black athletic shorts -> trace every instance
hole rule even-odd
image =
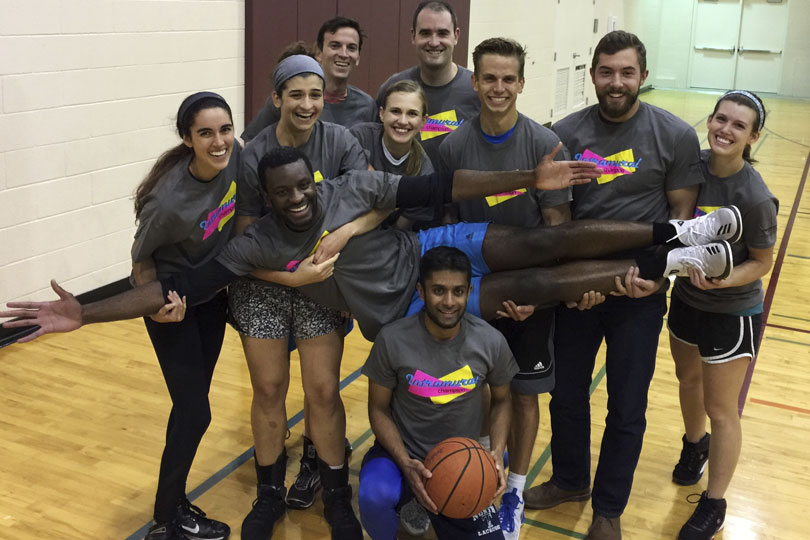
[[[524,321],[518,322],[511,319],[497,319],[490,321],[491,325],[500,331],[505,337],[519,367],[519,371],[512,380],[510,387],[512,392],[525,395],[537,395],[552,391],[555,385],[554,368],[554,351],[553,340],[554,324],[556,307],[537,308],[533,315]]]
[[[677,294],[672,294],[668,319],[668,328],[671,336],[684,343],[698,347],[702,360],[711,364],[723,363],[743,357],[753,358],[756,354],[761,329],[762,319],[761,313],[747,316],[708,312],[694,308],[680,300]]]

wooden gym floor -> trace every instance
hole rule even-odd
[[[0,538],[11,540],[72,539],[141,539],[150,520],[169,399],[141,320],[90,326],[70,335],[49,336],[29,345],[16,345],[0,350]],[[810,102],[769,97],[767,128],[754,148],[756,166],[780,201],[776,264],[767,286],[764,336],[743,416],[744,440],[740,464],[727,495],[729,506],[726,528],[718,538],[738,540],[809,538],[810,525],[804,513],[810,500],[810,309],[808,305],[810,262],[810,198],[806,182],[810,142]],[[213,422],[202,443],[188,482],[191,499],[211,516],[229,523],[237,540],[241,521],[256,496],[249,421],[250,385],[238,337],[229,329],[211,391]],[[647,434],[630,502],[622,519],[625,539],[673,538],[693,509],[685,497],[706,487],[678,487],[670,481],[671,469],[679,455],[682,430],[675,377],[665,328],[660,339],[657,370],[650,392]],[[358,373],[370,346],[356,330],[348,337],[341,375],[349,438],[354,446],[351,481],[356,490],[358,465],[372,442],[366,411],[366,380]],[[569,503],[549,511],[527,511],[522,539],[583,538],[592,517],[589,503]],[[656,90],[642,95],[644,100],[662,106],[694,125],[705,147],[705,122],[718,94]],[[274,538],[291,540],[329,538],[319,502],[308,511],[291,511],[276,527]],[[301,451],[302,397],[299,368],[294,354],[287,408],[290,428],[288,485],[292,481]],[[528,483],[545,481],[551,473],[547,396],[541,396],[541,424]],[[593,456],[598,453],[606,401],[603,366],[600,358],[593,379]]]

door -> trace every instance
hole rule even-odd
[[[788,10],[787,0],[778,2],[763,0],[745,0],[744,3],[738,48],[736,88],[746,89],[758,92],[767,92],[778,93],[780,89],[782,66],[782,55],[787,30]]]
[[[736,51],[740,26],[741,10],[740,0],[697,0],[693,36],[693,47],[690,83],[690,87],[728,89],[734,87],[736,64]]]
[[[555,10],[555,26],[554,47],[555,53],[554,102],[550,117],[553,122],[585,106],[585,90],[588,83],[588,70],[590,63],[593,28],[582,21],[592,21],[594,11],[593,0],[560,0]]]

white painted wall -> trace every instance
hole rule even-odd
[[[244,123],[244,0],[151,1],[139,0],[0,0],[0,225],[0,304],[20,298],[40,299],[53,297],[47,284],[54,277],[73,293],[80,293],[128,276],[130,268],[129,250],[135,228],[131,194],[158,155],[178,142],[173,125],[178,105],[187,94],[203,89],[220,92],[232,107],[238,134]]]

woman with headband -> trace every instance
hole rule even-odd
[[[711,539],[722,528],[726,510],[725,492],[730,483],[739,457],[742,439],[738,399],[750,362],[757,353],[762,324],[763,294],[761,279],[771,268],[777,228],[778,200],[771,194],[760,175],[752,166],[751,145],[758,140],[765,123],[765,111],[762,101],[749,91],[732,90],[721,96],[707,122],[709,149],[700,154],[705,181],[698,195],[696,216],[721,206],[734,205],[741,211],[744,232],[739,242],[733,244],[734,270],[723,280],[709,279],[690,269],[690,277],[676,278],[668,319],[671,349],[680,386],[679,393],[685,429],[680,460],[673,470],[673,482],[683,485],[694,485],[700,480],[707,460],[709,465],[708,487],[701,495],[694,512],[679,532],[679,539],[688,540]],[[711,424],[711,436],[705,430],[707,414]]]
[[[214,258],[231,237],[241,147],[235,143],[231,109],[222,97],[212,92],[200,92],[187,97],[179,108],[176,124],[182,142],[161,155],[135,193],[135,213],[138,225],[131,254],[133,266],[131,281],[138,285],[199,266]],[[145,540],[183,540],[188,533],[199,539],[221,540],[228,538],[231,529],[224,523],[210,519],[186,498],[186,481],[199,444],[211,420],[208,391],[224,337],[227,301],[223,291],[203,303],[189,308],[172,292],[168,306],[144,320],[172,400],[164,450],[161,461],[154,512],[155,525],[149,529]]]
[[[305,439],[300,475],[286,501],[291,507],[304,508],[312,504],[318,479],[322,483],[325,515],[332,529],[332,538],[362,538],[362,529],[352,510],[345,445],[345,412],[339,391],[339,373],[346,319],[341,313],[321,306],[294,288],[266,283],[263,279],[290,286],[294,273],[253,273],[254,279],[241,279],[230,287],[229,301],[232,317],[240,333],[254,391],[251,413],[259,497],[242,523],[242,539],[247,540],[265,540],[272,535],[273,526],[286,510],[284,483],[287,457],[285,446],[286,422],[285,399],[289,382],[288,339],[294,339],[300,353],[302,380],[307,405],[306,428],[313,440]],[[300,148],[311,162],[315,181],[336,176],[350,169],[368,169],[367,161],[357,141],[344,127],[319,121],[323,105],[324,75],[317,61],[306,55],[294,54],[280,61],[273,74],[273,102],[280,110],[280,120],[261,131],[247,146],[243,154],[243,171],[238,191],[236,228],[239,233],[268,211],[257,174],[259,160],[272,149],[284,146]],[[347,226],[325,236],[321,245],[340,244]],[[305,213],[309,210],[306,200],[295,202],[290,212]],[[312,264],[312,256],[300,264]]]

